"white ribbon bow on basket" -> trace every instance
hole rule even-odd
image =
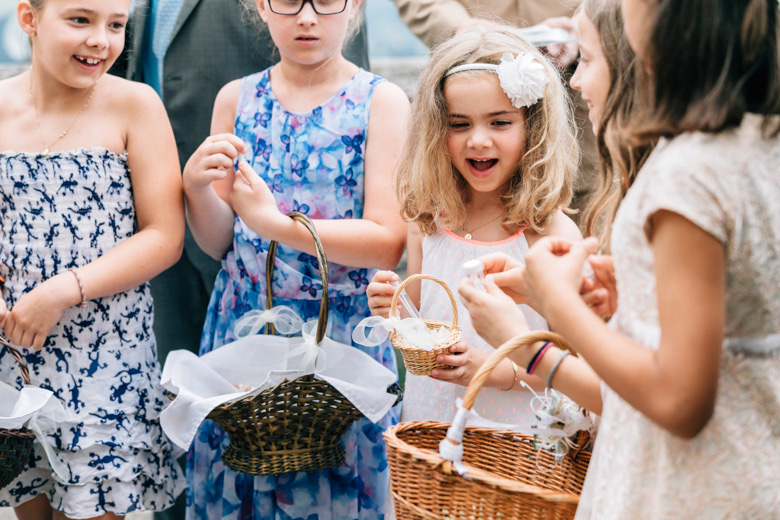
[[[393,331],[404,337],[407,342],[426,350],[431,350],[440,342],[450,337],[451,332],[445,328],[435,329],[430,329],[422,318],[402,318],[395,316],[385,318],[378,316],[371,316],[362,320],[354,330],[352,336],[353,341],[365,346],[377,346],[386,340]],[[371,330],[366,333],[367,328]]]

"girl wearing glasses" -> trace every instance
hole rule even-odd
[[[265,256],[271,240],[279,241],[272,291],[275,305],[290,305],[306,320],[316,318],[323,294],[310,233],[285,215],[296,210],[312,218],[331,263],[328,290],[331,303],[329,338],[352,345],[351,331],[369,312],[365,291],[375,269],[394,269],[404,249],[405,229],[392,193],[392,173],[404,139],[409,109],[406,95],[397,87],[347,61],[340,51],[358,21],[360,0],[257,0],[257,8],[279,51],[280,61],[275,66],[226,85],[215,99],[211,134],[185,166],[184,181],[190,228],[202,249],[223,263],[211,299],[200,347],[202,355],[235,339],[232,331],[235,320],[249,310],[265,308]],[[324,471],[264,477],[237,473],[225,467],[220,459],[229,439],[219,427],[207,420],[197,435],[187,459],[188,518],[272,519],[305,518],[370,520],[383,518],[389,478],[382,431],[397,421],[397,409],[375,424],[366,419],[356,422],[343,439],[347,457],[340,466]],[[395,358],[390,346],[364,351],[395,372]]]

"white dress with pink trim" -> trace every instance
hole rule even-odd
[[[422,272],[438,277],[445,281],[456,296],[458,308],[458,324],[463,330],[463,338],[470,345],[489,354],[495,350],[478,336],[473,327],[468,312],[457,296],[457,286],[465,276],[462,266],[465,262],[487,254],[501,252],[523,261],[530,247],[522,230],[500,242],[483,242],[465,239],[442,227],[438,233],[423,239],[422,251],[423,255]],[[456,399],[465,395],[465,386],[441,382],[429,377],[407,374],[401,420],[432,420],[450,422],[454,416]],[[483,388],[474,406],[474,410],[486,419],[511,424],[526,424],[533,417],[530,408],[531,393],[523,390],[503,391],[493,388]],[[421,310],[422,317],[446,321],[452,321],[452,308],[446,293],[438,284],[424,279],[422,287]],[[548,330],[546,321],[528,306],[520,305],[531,330]]]

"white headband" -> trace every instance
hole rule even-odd
[[[485,70],[497,73],[500,85],[516,108],[528,107],[536,103],[543,97],[548,80],[542,64],[536,61],[532,55],[520,52],[515,59],[511,53],[503,53],[499,64],[474,63],[456,66],[449,70],[444,77],[464,71]]]

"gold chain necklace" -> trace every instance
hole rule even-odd
[[[466,233],[464,238],[471,241],[473,232],[477,231],[482,228],[504,216],[503,213],[476,228],[475,228],[470,231],[465,227],[465,222],[461,226],[463,231]]]
[[[31,71],[30,82],[30,96],[35,112],[37,126],[40,139],[44,149],[42,153],[45,155],[49,154],[50,148],[66,136],[80,118],[90,102],[98,86],[98,82],[93,86],[88,98],[78,113],[67,128],[53,141],[47,145],[42,132],[41,125],[35,98],[33,94],[32,83],[32,73]]]

